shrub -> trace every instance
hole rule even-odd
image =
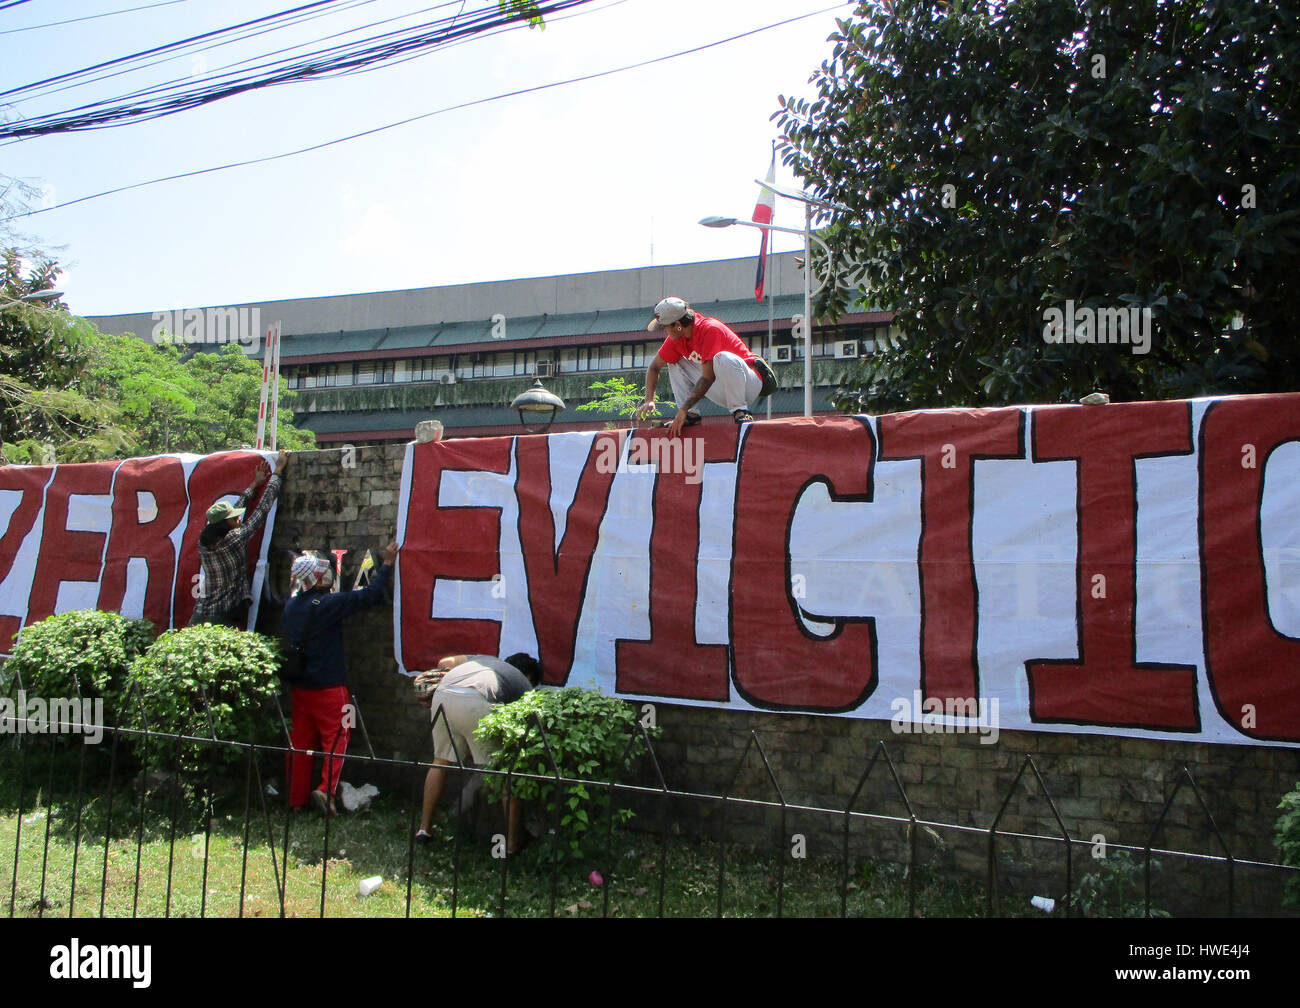
[[[1295,789],[1283,796],[1278,806],[1280,814],[1275,824],[1275,842],[1280,854],[1282,864],[1300,869],[1300,782],[1297,782]],[[1294,905],[1300,905],[1300,873],[1288,873],[1285,888],[1285,902]]]
[[[122,708],[129,685],[128,670],[133,660],[148,648],[153,638],[153,625],[145,620],[124,619],[119,613],[89,610],[69,612],[50,617],[24,628],[1,674],[4,686],[9,687],[19,676],[26,694],[45,697],[74,697],[78,695],[104,697],[111,717]]]
[[[1129,851],[1117,850],[1098,860],[1094,871],[1081,876],[1075,896],[1075,909],[1084,917],[1143,917],[1146,913],[1144,894],[1144,861],[1137,859]],[[1149,915],[1154,918],[1170,917],[1168,911],[1152,907]],[[1152,875],[1160,874],[1161,866],[1159,859],[1151,858]]]
[[[131,705],[133,727],[141,727],[139,709],[142,703],[149,730],[208,738],[213,730],[218,739],[250,743],[274,741],[279,721],[267,709],[267,702],[278,690],[279,650],[276,641],[261,635],[214,624],[206,624],[165,632],[132,666],[131,675],[140,687],[141,703]],[[168,765],[173,750],[171,743],[153,738],[140,747],[147,764]],[[227,747],[210,747],[218,762],[231,762],[244,758],[239,750]],[[195,760],[183,756],[182,765],[189,769],[198,768]]]
[[[572,688],[534,690],[512,703],[496,707],[480,721],[475,734],[497,748],[489,764],[492,769],[550,776],[555,775],[534,720],[534,714],[543,727],[561,777],[618,782],[624,778],[643,749],[638,744],[628,745],[637,731],[633,712],[627,703],[587,689]],[[632,818],[630,809],[609,810],[608,789],[575,784],[565,786],[558,800],[560,815],[559,825],[569,852],[578,857],[599,839],[590,833],[601,815],[612,814],[619,823]],[[556,801],[554,783],[528,779],[514,779],[510,788],[515,796],[525,800]],[[485,778],[485,790],[493,797],[504,795],[505,778],[493,775]]]

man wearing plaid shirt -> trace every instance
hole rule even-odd
[[[207,526],[200,536],[198,549],[203,573],[203,590],[196,602],[190,624],[215,623],[245,629],[247,609],[251,601],[247,555],[248,542],[266,519],[282,485],[282,472],[287,463],[287,453],[279,452],[273,474],[265,461],[260,465],[253,482],[234,506],[225,501],[216,502],[207,512]],[[268,484],[257,506],[245,520],[241,520],[254,494],[263,483]]]

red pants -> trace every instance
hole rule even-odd
[[[316,750],[324,755],[320,789],[332,797],[337,788],[350,735],[351,718],[349,690],[345,685],[321,689],[294,688],[292,694],[292,722],[290,737],[293,750]],[[286,773],[291,808],[307,805],[311,789],[312,763],[313,757],[302,752],[286,753]]]

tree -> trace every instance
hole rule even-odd
[[[1300,279],[1300,70],[1300,23],[1291,7],[1240,0],[1165,0],[1131,4],[1073,0],[866,2],[832,35],[833,55],[815,74],[816,100],[779,98],[785,160],[813,192],[838,204],[824,233],[838,263],[854,264],[852,281],[820,298],[819,313],[839,315],[858,297],[895,312],[901,339],[860,363],[836,401],[850,410],[1074,400],[1097,388],[1121,399],[1294,389],[1300,379],[1300,354],[1291,314]],[[1136,345],[1048,343],[1064,334],[1051,309],[1106,309],[1113,317],[1127,307],[1150,311],[1150,353],[1135,353]]]
[[[197,353],[185,360],[176,346],[152,344],[128,335],[112,336],[97,332],[86,383],[96,396],[116,402],[126,425],[135,433],[131,453],[141,455],[171,452],[207,453],[255,444],[262,366],[243,354],[237,344],[226,344],[220,353]],[[282,378],[277,446],[291,451],[315,447],[314,434],[293,427],[291,405],[296,396]]]
[[[644,401],[644,393],[639,383],[616,376],[609,379],[592,383],[589,387],[591,391],[599,393],[601,397],[578,406],[579,411],[597,412],[613,415],[618,418],[633,418]],[[658,415],[664,404],[656,400],[651,416]],[[612,421],[606,426],[617,427],[617,421]]]
[[[3,251],[3,271],[0,275],[0,432],[6,461],[29,463],[53,462],[56,457],[75,462],[108,456],[127,448],[132,440],[119,424],[115,404],[86,395],[78,386],[95,330],[87,321],[70,316],[57,296],[37,303],[24,300],[34,293],[53,290],[59,271],[58,266],[37,252],[8,248]]]

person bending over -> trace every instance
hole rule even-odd
[[[430,832],[433,815],[445,785],[448,766],[456,766],[458,753],[463,761],[467,754],[476,766],[486,765],[494,750],[474,734],[479,721],[496,705],[513,702],[542,682],[541,664],[527,654],[517,653],[504,660],[485,655],[449,656],[439,661],[439,668],[447,671],[432,697],[430,705],[435,756],[434,765],[426,774],[420,827],[416,835],[417,842],[426,843],[432,838]],[[517,850],[522,816],[522,804],[513,795],[506,807],[507,833],[507,852],[512,854]]]

